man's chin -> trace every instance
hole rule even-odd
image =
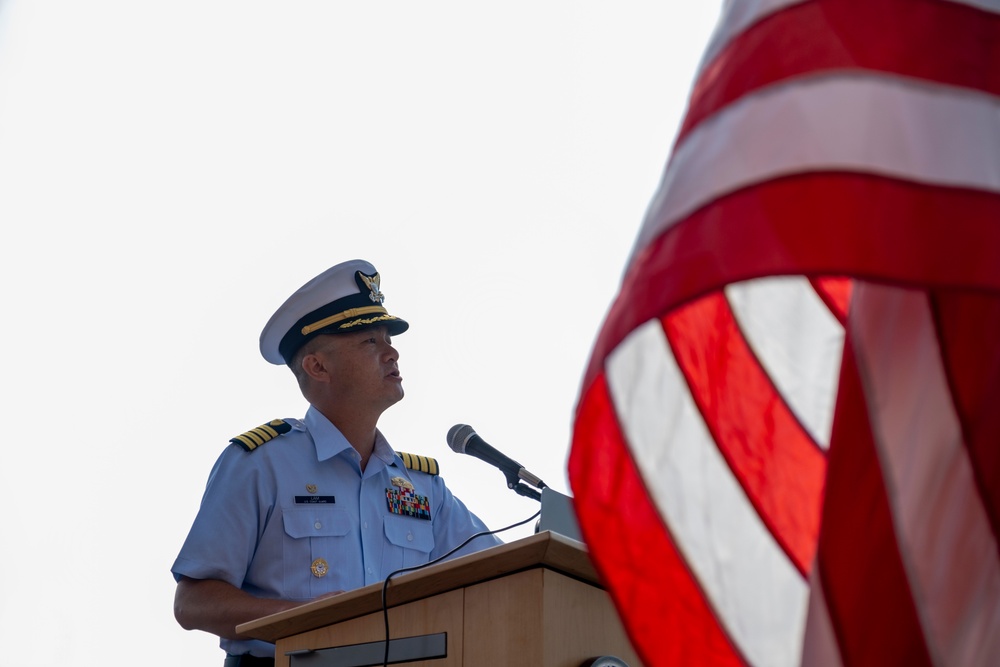
[[[386,402],[386,408],[390,407],[395,404],[402,400],[405,395],[405,392],[400,385],[395,393],[391,397],[387,397]]]

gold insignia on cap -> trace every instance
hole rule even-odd
[[[311,494],[315,494],[316,493],[318,489],[317,485],[313,484],[307,484],[306,487],[307,492]]]
[[[315,577],[320,578],[326,575],[329,570],[327,561],[322,558],[317,558],[312,563],[310,569]]]
[[[375,303],[382,304],[385,298],[383,293],[380,290],[380,275],[377,273],[370,277],[358,271],[357,274],[358,276],[370,290],[369,299]]]
[[[390,481],[393,486],[399,487],[403,489],[413,490],[414,488],[410,481],[402,477],[392,477]]]

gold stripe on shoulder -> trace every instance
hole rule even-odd
[[[408,469],[426,473],[432,475],[439,475],[439,470],[438,463],[434,458],[412,454],[405,452],[396,452],[401,458],[405,467]]]
[[[248,431],[231,439],[230,443],[238,445],[250,453],[258,447],[275,438],[290,431],[292,426],[281,419],[276,419]]]

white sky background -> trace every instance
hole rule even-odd
[[[538,505],[507,490],[501,473],[478,460],[451,453],[444,439],[449,427],[461,422],[564,493],[572,416],[588,355],[677,132],[695,67],[719,12],[718,2],[366,2],[186,2],[0,0],[0,229],[2,244],[4,459],[0,466],[0,502],[5,511],[0,549],[0,665],[219,665],[223,657],[214,636],[181,630],[173,619],[171,565],[194,516],[210,467],[230,437],[275,417],[301,417],[306,409],[289,370],[264,363],[256,348],[261,327],[284,298],[314,275],[342,259],[366,258],[381,271],[387,309],[411,322],[411,330],[396,339],[407,397],[385,414],[380,426],[396,448],[437,457],[450,487],[494,529],[527,517]],[[504,535],[508,541],[531,534],[530,525]]]

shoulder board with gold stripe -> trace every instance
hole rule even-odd
[[[412,454],[404,452],[396,452],[401,458],[405,467],[408,469],[423,472],[432,475],[439,475],[438,463],[434,458]]]
[[[269,441],[291,430],[291,425],[280,419],[276,419],[244,433],[231,439],[230,442],[240,446],[249,452]]]

